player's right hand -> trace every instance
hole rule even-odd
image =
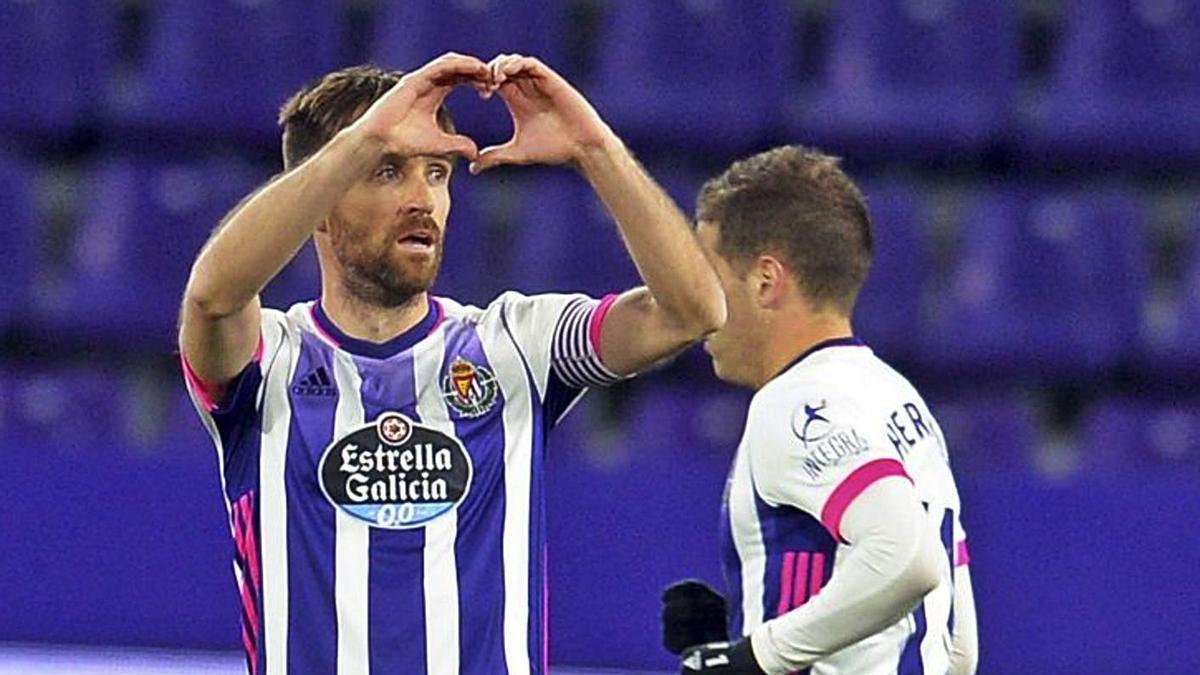
[[[451,52],[434,59],[420,68],[404,75],[399,82],[373,104],[348,130],[380,144],[384,152],[392,152],[404,157],[424,155],[460,155],[470,160],[477,158],[478,150],[473,140],[464,135],[446,133],[437,125],[437,111],[449,93],[457,86],[468,85],[483,93],[491,86],[491,72],[488,65],[475,57]]]
[[[689,579],[673,584],[664,590],[662,597],[662,644],[672,654],[679,655],[689,648],[727,640],[727,606],[725,598],[703,582]]]

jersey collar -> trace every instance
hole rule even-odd
[[[444,308],[433,296],[429,296],[429,308],[424,317],[410,329],[383,343],[377,343],[351,337],[338,328],[325,312],[319,299],[310,306],[313,323],[326,339],[342,350],[361,356],[378,359],[385,359],[409,349],[433,332],[441,323],[444,318]]]
[[[793,368],[800,363],[814,354],[823,350],[836,347],[865,347],[866,343],[856,336],[845,336],[824,340],[814,345],[802,353],[769,379],[774,379]]]

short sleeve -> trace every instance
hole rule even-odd
[[[589,387],[610,385],[622,379],[604,365],[599,347],[599,334],[607,313],[617,296],[613,294],[597,300],[582,294],[548,294],[531,296],[509,293],[504,296],[503,308],[505,324],[518,343],[535,379],[540,397],[549,419],[557,419]]]
[[[821,521],[835,539],[843,541],[840,530],[841,518],[853,500],[875,481],[892,476],[908,477],[903,465],[890,448],[871,441],[864,420],[852,402],[840,397],[834,392],[780,390],[761,390],[751,405],[747,429],[751,469],[755,488],[764,501],[773,506],[787,505],[804,511]]]
[[[214,396],[213,388],[200,380],[188,362],[185,354],[180,354],[181,369],[190,397],[204,425],[227,460],[232,449],[237,446],[240,439],[253,425],[257,419],[260,411],[265,373],[274,360],[284,339],[286,320],[280,311],[264,309],[258,344],[251,361],[230,383],[231,392],[218,403]]]

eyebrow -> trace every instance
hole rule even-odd
[[[428,161],[436,161],[444,163],[453,170],[454,164],[455,156],[447,154],[445,155],[435,155],[431,154],[425,155],[415,155],[407,156],[391,151],[382,153],[381,159],[381,163],[391,163],[402,166],[408,159],[424,159]]]

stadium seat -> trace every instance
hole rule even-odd
[[[787,3],[771,0],[727,0],[643,2],[639,0],[618,0],[606,4],[607,15],[597,45],[596,79],[589,92],[600,111],[618,133],[639,145],[672,148],[684,144],[699,152],[720,152],[744,150],[782,129],[779,117],[781,87],[786,80],[785,57],[789,49],[790,33]]]
[[[1117,190],[1069,191],[1039,195],[1015,188],[983,193],[969,200],[962,223],[961,242],[953,254],[948,280],[932,296],[923,357],[929,366],[991,376],[1027,376],[1065,380],[1095,376],[1118,364],[1135,346],[1146,273],[1142,238],[1144,224],[1137,204]]]
[[[1102,0],[1088,3],[1065,3],[1065,31],[1046,86],[1021,115],[1020,145],[1027,156],[1039,159],[1059,157],[1071,160],[1110,158],[1155,161],[1192,161],[1200,152],[1200,118],[1193,112],[1200,108],[1200,5],[1193,2],[1164,2],[1153,0]]]
[[[96,168],[90,182],[91,199],[86,205],[69,253],[61,293],[43,311],[40,328],[79,340],[108,342],[112,346],[173,348],[179,304],[192,262],[218,220],[264,177],[243,163],[220,160],[162,164],[139,158],[111,158]]]
[[[17,325],[28,306],[31,283],[36,272],[34,239],[37,226],[36,222],[32,172],[22,161],[0,155],[0,193],[5,196],[0,202],[0,238],[4,243],[0,250],[0,262],[5,272],[5,282],[0,285],[0,330]]]
[[[1144,304],[1138,366],[1142,371],[1154,377],[1177,381],[1182,378],[1194,377],[1200,373],[1200,204],[1195,209],[1187,227],[1191,235],[1190,245],[1184,254],[1184,262],[1181,278],[1164,280],[1164,292]]]
[[[507,247],[506,232],[498,221],[504,212],[506,186],[491,173],[476,178],[468,175],[462,165],[459,172],[451,182],[452,203],[444,241],[445,249],[439,278],[434,288],[435,294],[446,296],[463,303],[484,306],[505,290],[510,282],[508,276],[509,256],[503,254]],[[517,253],[515,259],[522,259],[521,254]]]
[[[916,199],[917,186],[898,183],[868,184],[861,185],[870,210],[874,232],[875,254],[872,269],[858,301],[853,321],[855,330],[882,358],[907,360],[915,357],[919,351],[918,337],[921,329],[921,305],[929,256],[920,202]]]
[[[637,285],[638,277],[614,224],[582,178],[565,170],[548,170],[540,173],[521,185],[518,206],[513,212],[511,224],[511,247],[506,255],[510,266],[505,278],[510,286],[525,292],[583,292],[598,296],[627,289]]]
[[[980,150],[999,139],[1008,122],[1009,105],[1015,89],[1018,61],[1018,43],[1014,4],[1009,2],[870,0],[848,0],[835,3],[828,31],[828,44],[823,68],[814,83],[794,82],[788,108],[792,134],[841,152],[863,154],[914,153],[939,156]]]
[[[0,35],[0,80],[4,93],[0,98],[0,129],[43,134],[64,134],[97,112],[94,103],[98,98],[111,52],[107,38],[114,33],[115,3],[99,0],[0,0],[0,24],[7,27]]]
[[[411,71],[448,50],[476,56],[486,61],[502,53],[518,52],[537,57],[570,78],[565,62],[567,3],[505,3],[498,0],[445,1],[435,0],[407,0],[378,4],[371,51],[372,60],[386,67]],[[499,99],[483,102],[472,91],[463,90],[452,94],[447,104],[459,128],[480,143],[490,144],[502,141],[511,133],[511,120]]]
[[[942,431],[949,452],[951,465],[955,472],[961,475],[990,474],[1009,471],[1027,471],[1040,443],[1036,411],[1036,402],[1017,391],[992,391],[977,389],[961,389],[956,391],[935,390],[929,393],[927,402]]]
[[[188,137],[229,137],[267,142],[276,137],[276,119],[280,106],[293,91],[338,65],[341,27],[338,3],[333,0],[213,0],[201,3],[190,0],[164,0],[147,4],[147,44],[128,74],[111,82],[108,103],[114,124],[122,127]]]
[[[62,452],[88,453],[90,457],[102,455],[106,447],[120,442],[127,429],[127,400],[125,378],[114,368],[97,365],[89,368],[66,366],[48,368],[15,367],[6,373],[9,405],[6,441],[17,445],[33,443],[49,443]]]
[[[1168,402],[1120,396],[1100,400],[1089,412],[1084,422],[1080,448],[1082,464],[1097,471],[1103,469],[1124,474],[1131,470],[1170,467],[1182,468],[1186,466],[1200,468],[1200,408],[1196,401],[1178,400]]]

